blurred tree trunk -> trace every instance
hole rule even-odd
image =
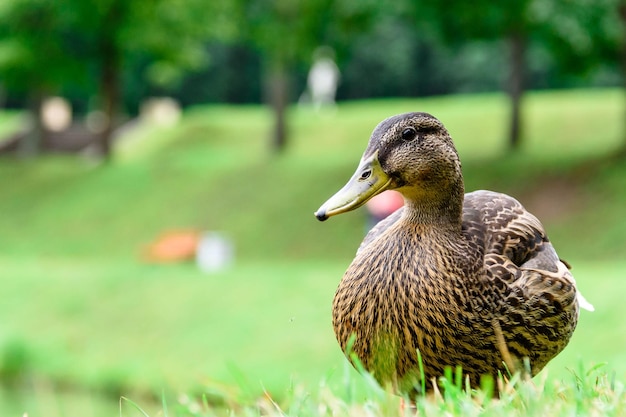
[[[112,134],[116,123],[120,105],[121,95],[121,75],[122,53],[117,36],[128,14],[128,3],[124,0],[112,0],[102,18],[97,34],[98,55],[100,60],[100,71],[99,90],[102,109],[105,117],[103,129],[99,134],[99,147],[104,161],[110,161],[112,157]]]
[[[510,70],[507,88],[507,92],[509,95],[511,106],[509,133],[509,149],[514,150],[518,149],[520,145],[522,124],[521,115],[521,110],[522,98],[524,91],[524,78],[525,73],[524,68],[524,60],[526,45],[524,37],[521,31],[514,31],[508,36],[508,41],[510,52]]]
[[[44,94],[39,89],[31,91],[28,101],[28,107],[31,118],[31,129],[24,138],[20,141],[19,145],[18,152],[21,157],[28,158],[36,157],[41,151],[45,142],[46,130],[43,123],[42,110]]]
[[[622,127],[622,134],[623,138],[622,147],[622,155],[626,156],[626,0],[622,0],[622,2],[619,6],[619,14],[622,19],[622,84],[624,96],[624,124]]]
[[[112,152],[112,147],[111,143],[112,135],[114,129],[119,107],[120,93],[119,68],[119,59],[118,52],[112,42],[104,42],[102,46],[102,63],[100,79],[100,92],[102,103],[102,110],[105,115],[105,124],[102,131],[99,134],[99,147],[103,158],[107,161],[111,160]]]
[[[286,65],[282,60],[278,60],[269,66],[266,83],[266,90],[267,99],[274,115],[274,124],[271,139],[271,147],[273,151],[277,153],[282,151],[286,148],[288,137],[286,113],[289,95],[289,78]]]

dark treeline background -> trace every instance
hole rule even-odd
[[[434,39],[424,39],[408,36],[410,28],[389,20],[356,41],[351,48],[337,53],[337,63],[341,72],[341,79],[337,92],[337,100],[390,97],[415,97],[459,93],[500,91],[504,88],[509,66],[506,45],[500,40],[487,41],[479,40],[467,42],[457,47],[449,47]],[[148,64],[139,60],[127,66],[124,80],[123,111],[135,115],[142,100],[149,97],[166,95],[176,97],[183,106],[207,103],[260,103],[264,101],[261,51],[246,43],[210,41],[205,45],[208,62],[201,69],[189,72],[173,85],[165,87],[146,82],[142,77],[138,77]],[[591,68],[577,73],[564,68],[550,56],[541,45],[530,45],[526,82],[527,89],[542,89],[619,86],[622,82],[618,62],[602,62]],[[77,114],[83,114],[89,110],[94,88],[90,83],[67,85],[58,93],[70,99]],[[290,100],[295,102],[306,87],[306,79],[311,61],[304,60],[293,67],[290,77]],[[9,108],[23,108],[26,104],[26,97],[20,93],[5,92],[5,106]]]
[[[410,97],[501,90],[507,92],[511,102],[509,144],[516,148],[520,135],[522,94],[528,89],[585,87],[626,85],[626,0],[511,0],[497,4],[489,0],[463,1],[399,0],[395,1],[309,0],[153,0],[142,2],[119,0],[57,0],[4,0],[0,10],[0,84],[5,106],[26,108],[37,114],[46,95],[60,95],[68,97],[78,115],[97,109],[107,117],[100,142],[103,155],[110,154],[110,135],[120,117],[134,116],[145,97],[173,96],[184,106],[212,102],[235,103],[269,103],[275,116],[273,148],[279,150],[285,147],[287,135],[285,109],[302,94],[315,49],[323,45],[332,48],[341,76],[337,100],[400,96]]]
[[[378,38],[364,39],[350,51],[338,56],[337,63],[341,71],[341,79],[337,92],[337,100],[390,97],[415,97],[459,93],[502,91],[508,71],[507,50],[501,41],[474,41],[454,49],[447,49],[433,40],[428,41],[411,38],[392,38],[395,27]],[[141,84],[129,89],[125,98],[128,111],[134,110],[141,99],[155,95],[170,94],[178,98],[184,106],[212,102],[241,103],[263,103],[260,53],[253,48],[242,44],[212,43],[206,47],[211,62],[204,70],[187,74],[174,89],[161,89]],[[562,69],[538,47],[531,51],[531,66],[528,70],[526,86],[530,89],[542,89],[619,86],[621,82],[619,67],[615,65],[603,65],[578,74],[572,74]],[[306,78],[309,68],[304,61],[296,66],[291,75],[290,101],[296,101],[306,86]],[[387,43],[395,43],[393,51],[389,51]]]

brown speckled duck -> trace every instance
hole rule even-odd
[[[414,394],[422,384],[417,351],[421,354],[426,387],[443,374],[446,367],[460,366],[473,387],[480,386],[481,376],[527,369],[533,376],[566,346],[576,326],[580,307],[594,309],[577,291],[574,279],[556,253],[539,221],[511,196],[488,191],[476,191],[465,195],[460,161],[452,140],[442,123],[428,113],[408,113],[386,119],[376,127],[355,173],[345,186],[320,207],[315,215],[320,220],[355,209],[384,190],[395,189],[403,195],[406,205],[375,226],[366,236],[339,285],[333,303],[333,325],[340,347],[345,351],[350,347],[365,368],[383,385],[391,385],[397,392]]]

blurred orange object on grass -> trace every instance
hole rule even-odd
[[[196,230],[171,230],[163,233],[152,242],[143,252],[142,259],[148,262],[157,263],[172,263],[192,260],[195,258],[201,233]]]

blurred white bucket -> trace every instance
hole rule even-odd
[[[200,270],[204,272],[216,272],[227,268],[232,265],[234,258],[234,247],[232,241],[221,233],[212,231],[201,234],[196,253],[196,262]]]

